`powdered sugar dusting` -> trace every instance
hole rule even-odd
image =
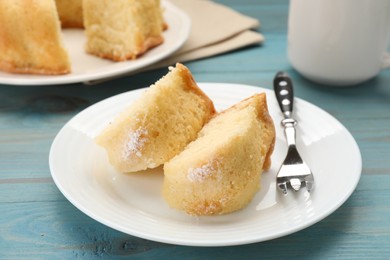
[[[210,161],[206,164],[205,164],[200,167],[196,168],[190,168],[188,171],[187,178],[192,182],[202,182],[207,178],[212,175],[215,171],[219,171],[218,170],[219,161],[215,160],[214,161]]]
[[[142,148],[145,144],[147,140],[147,137],[146,137],[148,133],[147,129],[141,128],[141,127],[136,130],[137,131],[130,132],[128,136],[128,140],[125,144],[122,151],[122,158],[125,160],[134,155],[138,157],[142,156],[141,150]]]

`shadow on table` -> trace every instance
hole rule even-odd
[[[127,76],[98,84],[94,85],[86,85],[81,83],[77,84],[61,85],[35,86],[26,86],[0,85],[0,111],[5,112],[16,111],[31,105],[37,112],[44,111],[55,113],[66,112],[75,108],[84,108],[103,99],[125,92],[136,89],[147,87],[167,73],[167,69],[160,69],[131,76]]]

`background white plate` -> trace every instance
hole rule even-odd
[[[63,30],[64,42],[72,63],[72,73],[65,75],[48,76],[46,75],[33,75],[13,74],[0,71],[0,84],[21,85],[53,85],[92,81],[135,71],[152,64],[168,56],[180,48],[188,38],[190,32],[191,24],[190,18],[182,11],[172,4],[166,1],[161,1],[164,8],[164,16],[169,27],[164,33],[164,43],[150,50],[138,59],[121,62],[115,62],[90,55],[84,51],[85,38],[83,29],[67,29]]]
[[[201,246],[221,246],[242,244],[263,241],[283,236],[297,231],[316,223],[330,214],[346,201],[355,188],[360,178],[362,163],[359,149],[355,141],[346,128],[330,115],[314,105],[300,99],[295,99],[295,117],[298,121],[297,132],[297,146],[314,173],[316,185],[311,194],[303,190],[297,193],[289,192],[289,196],[283,196],[276,190],[275,177],[278,169],[284,158],[287,149],[280,123],[282,117],[272,91],[256,87],[234,84],[210,83],[200,83],[199,86],[214,100],[217,110],[223,109],[257,92],[267,92],[269,109],[275,123],[277,134],[275,150],[272,157],[272,168],[262,176],[262,188],[246,208],[228,215],[207,217],[193,217],[169,208],[160,195],[163,173],[161,168],[140,173],[124,174],[116,172],[109,164],[104,151],[94,143],[93,139],[114,116],[142,93],[142,89],[121,94],[102,101],[84,110],[68,122],[57,135],[51,147],[49,162],[53,179],[60,190],[70,202],[86,214],[105,225],[132,235],[152,240],[175,244]]]

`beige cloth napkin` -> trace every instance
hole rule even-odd
[[[177,62],[184,62],[212,56],[237,49],[254,44],[259,44],[264,41],[264,37],[260,33],[250,30],[258,28],[260,24],[258,20],[239,13],[230,8],[214,2],[206,0],[168,0],[172,3],[179,7],[190,16],[192,24],[191,31],[188,39],[182,47],[173,55],[153,65],[146,68],[148,70],[173,65]]]

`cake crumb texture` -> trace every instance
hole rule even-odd
[[[85,32],[87,38],[86,51],[91,54],[116,61],[122,61],[135,59],[150,49],[163,43],[164,39],[162,33],[164,28],[162,16],[162,11],[159,0],[114,0],[83,0],[83,9]]]

